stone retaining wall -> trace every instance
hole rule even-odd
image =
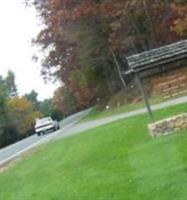
[[[152,137],[157,137],[174,133],[184,129],[187,129],[187,113],[183,113],[183,114],[166,119],[159,121],[156,122],[148,125],[149,131]]]
[[[187,93],[187,68],[185,65],[184,67],[180,66],[178,69],[174,70],[170,70],[169,72],[161,73],[158,75],[153,76],[150,80],[149,84],[148,84],[150,88],[149,89],[151,96],[159,96],[165,99],[170,99],[171,97],[175,97],[179,96],[184,95]]]

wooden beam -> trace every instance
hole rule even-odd
[[[136,72],[140,72],[145,71],[152,68],[156,67],[160,67],[158,66],[163,65],[175,62],[181,60],[185,59],[187,58],[187,54],[183,55],[181,55],[177,57],[173,57],[173,58],[163,60],[155,63],[151,63],[148,65],[143,65],[135,68],[131,68]]]
[[[149,102],[147,93],[144,88],[140,78],[138,74],[135,74],[135,80],[138,86],[138,88],[139,88],[144,100],[145,104],[146,107],[150,118],[151,122],[154,122],[154,118],[153,113],[151,109],[150,103]]]

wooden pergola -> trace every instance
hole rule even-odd
[[[141,73],[149,71],[153,71],[156,69],[162,68],[167,64],[183,60],[187,58],[187,40],[183,40],[169,45],[147,51],[127,57],[127,60],[129,68],[125,73],[127,75],[133,75],[135,78],[138,86],[141,92],[145,102],[151,121],[154,121],[154,116],[153,116],[150,104],[148,100],[148,96],[145,89],[144,88],[140,77]]]

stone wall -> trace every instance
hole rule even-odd
[[[183,114],[166,119],[159,121],[156,122],[148,125],[149,131],[152,137],[157,137],[174,133],[184,129],[187,129],[187,113],[183,113]]]
[[[186,66],[184,67],[180,67],[179,69],[173,70],[170,71],[162,74],[162,73],[151,78],[150,82],[149,83],[151,96],[159,96],[164,98],[165,99],[171,99],[169,98],[180,96],[187,93],[187,68]]]

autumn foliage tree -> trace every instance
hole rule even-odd
[[[34,108],[32,102],[23,97],[15,97],[8,100],[7,105],[8,110],[9,118],[12,124],[15,128],[21,135],[22,136],[27,135],[29,130],[33,128],[36,119],[41,117],[42,115],[42,113],[35,111],[34,112]]]
[[[173,24],[173,31],[174,31],[180,36],[183,38],[186,38],[187,36],[187,3],[185,3],[185,1],[181,4],[172,4],[172,7],[173,11],[177,13],[178,15],[178,16],[175,20]]]
[[[35,122],[35,119],[41,116],[41,112],[36,111],[34,107],[35,107],[34,103],[31,101],[23,97],[19,97],[18,94],[16,85],[15,80],[15,76],[13,72],[12,71],[8,71],[7,76],[4,77],[0,76],[0,148],[15,142],[27,136],[31,133],[33,134],[35,132],[31,131]]]
[[[45,77],[51,77],[61,80],[65,86],[68,98],[71,96],[76,105],[76,108],[85,107],[98,97],[102,98],[107,98],[123,87],[128,84],[128,80],[123,81],[120,75],[121,70],[127,68],[125,60],[126,56],[131,54],[140,52],[163,45],[174,42],[186,37],[186,1],[182,0],[172,0],[168,1],[164,0],[93,0],[36,0],[30,1],[36,8],[45,26],[34,42],[39,45],[45,53],[45,57],[41,59],[43,65],[42,72]],[[58,91],[58,98],[65,101],[65,97],[61,98]]]

